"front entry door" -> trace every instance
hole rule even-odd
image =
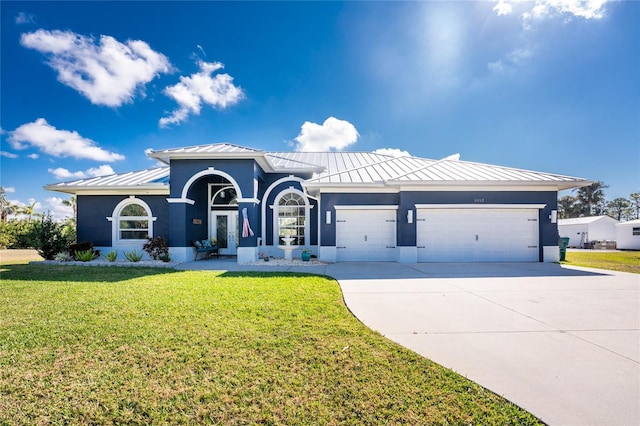
[[[220,254],[225,255],[237,255],[238,235],[239,224],[238,221],[238,211],[211,211],[211,236],[216,239]]]

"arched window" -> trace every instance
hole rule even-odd
[[[290,190],[283,193],[276,200],[274,215],[274,236],[277,236],[277,241],[274,237],[274,244],[281,245],[285,244],[283,237],[293,237],[291,245],[304,245],[308,244],[309,223],[309,209],[311,208],[306,198],[302,192],[291,188]]]
[[[134,197],[131,197],[119,203],[114,210],[113,216],[106,218],[112,222],[112,233],[113,243],[121,242],[122,243],[143,241],[149,238],[153,237],[153,223],[156,219],[152,214],[150,208],[144,201]]]
[[[227,186],[217,190],[214,194],[211,202],[212,206],[226,206],[228,205],[237,206],[237,195],[234,186]]]

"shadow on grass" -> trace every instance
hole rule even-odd
[[[311,272],[287,271],[225,271],[218,276],[224,278],[244,278],[248,279],[257,278],[273,278],[277,277],[296,278],[302,278],[318,277],[333,281],[335,280],[334,278],[326,275]]]
[[[35,264],[6,264],[0,265],[0,280],[40,281],[85,282],[119,282],[146,276],[178,273],[178,271],[168,268],[140,267],[94,266],[56,265],[44,264]]]

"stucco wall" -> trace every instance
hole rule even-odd
[[[77,229],[78,241],[88,241],[92,243],[96,246],[112,246],[112,223],[106,219],[112,216],[114,209],[119,203],[130,197],[122,195],[118,196],[113,195],[97,196],[78,195],[76,200],[77,204]],[[169,224],[168,205],[164,196],[147,196],[135,196],[149,205],[153,216],[158,218],[153,225],[153,230],[154,236],[161,236],[167,240],[169,236]]]

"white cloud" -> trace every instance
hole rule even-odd
[[[180,82],[173,86],[165,87],[164,94],[175,100],[179,105],[178,109],[174,110],[168,117],[164,117],[159,120],[160,127],[165,127],[171,124],[177,124],[187,119],[189,114],[199,114],[203,104],[207,104],[215,108],[223,109],[240,101],[244,96],[243,90],[233,84],[233,77],[226,73],[213,75],[213,73],[223,68],[223,64],[218,62],[210,63],[202,61],[197,61],[201,71],[190,76],[180,76]]]
[[[359,136],[359,134],[354,126],[347,121],[337,119],[334,117],[328,117],[322,125],[309,122],[305,122],[301,127],[301,133],[294,139],[297,142],[296,151],[307,152],[314,152],[329,151],[334,149],[339,151],[356,142]]]
[[[24,149],[29,146],[33,146],[39,148],[43,152],[56,157],[72,157],[80,159],[89,159],[97,161],[103,161],[112,162],[126,158],[122,155],[104,150],[98,147],[95,141],[83,137],[75,131],[59,130],[47,123],[46,119],[40,118],[35,121],[22,125],[10,133],[9,142],[14,149]]]
[[[35,23],[35,16],[32,14],[27,13],[23,12],[19,12],[16,16],[15,21],[16,24],[21,25],[26,24]]]
[[[18,155],[5,151],[0,151],[0,156],[1,156],[12,159],[18,158]]]
[[[493,9],[498,15],[506,15],[513,12],[513,4],[518,3],[518,9],[527,8],[520,14],[523,19],[523,24],[526,29],[530,27],[530,21],[559,16],[564,16],[565,18],[580,17],[586,19],[600,19],[604,16],[606,3],[611,0],[537,0],[534,2],[523,2],[511,0],[496,0],[496,4]]]
[[[34,32],[21,34],[21,45],[34,49],[49,57],[48,65],[58,72],[58,80],[81,93],[94,104],[115,107],[131,102],[138,91],[142,91],[145,85],[161,73],[168,73],[172,71],[171,64],[165,56],[151,49],[146,42],[138,40],[128,40],[123,44],[111,36],[101,35],[97,45],[95,39],[68,31],[38,29]]]
[[[390,156],[394,157],[398,157],[411,156],[409,152],[395,148],[381,148],[373,151],[373,153],[377,154]]]
[[[55,221],[58,221],[73,217],[73,210],[72,206],[68,206],[64,204],[65,199],[57,197],[51,197],[46,199],[46,207],[52,216]]]
[[[39,155],[35,153],[31,153],[33,154],[30,154],[26,157],[33,159],[38,159],[39,157]]]
[[[3,187],[5,194],[10,193],[15,193],[15,187]]]
[[[89,177],[96,177],[101,176],[110,175],[115,173],[111,166],[107,165],[102,165],[96,168],[91,168],[85,171],[71,172],[67,169],[60,167],[53,169],[48,169],[48,172],[54,175],[58,179],[83,179]]]
[[[498,16],[502,15],[506,15],[510,14],[513,10],[513,6],[505,0],[498,0],[496,6],[492,9],[496,12]]]

